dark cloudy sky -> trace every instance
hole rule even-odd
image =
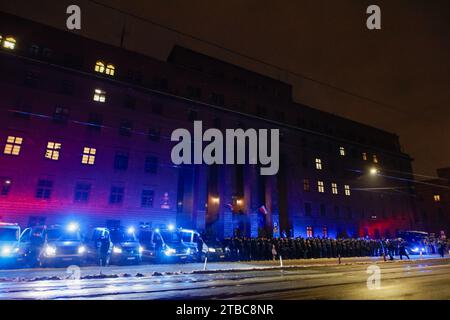
[[[125,48],[164,59],[173,44],[177,43],[219,58],[291,83],[294,87],[294,100],[396,133],[400,136],[404,151],[414,158],[414,167],[417,173],[435,175],[435,168],[450,166],[450,0],[399,0],[379,1],[349,0],[295,0],[290,1],[272,0],[162,0],[158,1],[106,0],[57,1],[17,0],[0,2],[0,10],[18,14],[62,28],[65,28],[65,5],[78,4],[82,9],[82,35],[118,45],[124,22],[126,26]],[[123,14],[114,8],[142,17],[209,41],[243,54],[280,66],[283,70],[269,67],[130,16],[125,19]],[[366,7],[371,4],[380,5],[382,12],[382,30],[371,31],[366,28]],[[331,88],[335,87],[381,102],[383,105]],[[284,70],[290,70],[305,77],[294,76]]]

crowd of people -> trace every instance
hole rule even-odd
[[[336,258],[347,257],[384,256],[392,260],[396,256],[405,257],[409,258],[406,241],[400,238],[392,239],[383,239],[377,240],[358,238],[341,239],[321,238],[317,237],[313,238],[256,238],[234,237],[224,239],[223,246],[229,249],[229,259],[236,261],[265,260],[278,259],[280,256],[284,259]],[[419,244],[423,250],[423,254],[433,254],[438,253],[443,257],[447,246],[447,240],[428,240]]]

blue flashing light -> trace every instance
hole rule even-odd
[[[67,227],[67,230],[70,232],[74,232],[79,230],[79,225],[77,223],[71,222],[73,223],[69,223]]]
[[[171,231],[172,231],[176,228],[175,227],[173,224],[169,224],[168,226],[168,230]]]
[[[135,228],[133,227],[129,227],[127,230],[128,233],[131,234],[135,233]]]

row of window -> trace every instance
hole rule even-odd
[[[325,191],[325,186],[324,181],[319,180],[318,182],[317,180],[317,189],[319,193],[324,193]],[[304,179],[303,182],[303,190],[307,192],[311,191],[310,180],[308,179]],[[331,188],[332,194],[338,194],[338,187],[337,183],[333,182],[332,184],[331,182]],[[350,186],[346,184],[344,186],[344,193],[346,196],[350,196],[351,194]]]
[[[36,187],[35,198],[43,200],[51,200],[54,185],[52,180],[40,179],[38,182]],[[73,200],[78,203],[85,203],[89,202],[92,186],[90,183],[81,182],[75,185]],[[122,186],[117,186],[113,185],[110,190],[109,201],[110,204],[120,204],[124,201],[125,188]],[[141,192],[140,206],[144,208],[149,208],[153,207],[154,197],[154,190],[146,188],[144,188]],[[2,179],[2,186],[0,190],[0,194],[3,196],[7,196],[11,189],[12,183],[12,179]]]
[[[7,155],[19,156],[22,148],[23,141],[23,137],[8,136],[6,142],[3,153]],[[55,161],[59,160],[62,147],[62,144],[58,142],[48,142],[46,148],[44,156],[47,159]],[[128,170],[129,154],[126,152],[116,152],[114,160],[114,169],[119,170]],[[81,163],[87,165],[94,165],[98,149],[90,147],[84,147],[81,156]],[[147,156],[145,159],[144,171],[147,173],[156,173],[158,166],[158,158],[155,156]]]

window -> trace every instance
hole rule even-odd
[[[323,193],[325,191],[324,188],[324,182],[322,181],[318,181],[318,192]]]
[[[124,187],[118,186],[113,186],[112,185],[111,190],[109,201],[110,204],[120,204],[123,202],[124,192]]]
[[[338,219],[339,219],[340,215],[340,210],[339,206],[335,206],[334,209],[335,218]]]
[[[153,206],[154,196],[154,192],[153,190],[145,189],[143,191],[142,189],[141,200],[141,207],[148,208],[154,207]]]
[[[345,193],[346,196],[350,196],[351,195],[350,186],[348,185],[344,185],[344,189]]]
[[[351,207],[348,207],[347,210],[347,219],[351,220],[353,217],[352,211]]]
[[[305,217],[306,216],[311,216],[312,212],[312,210],[311,203],[308,203],[308,202],[304,204]]]
[[[39,81],[39,75],[36,73],[31,71],[27,71],[25,75],[24,84],[24,85],[32,88],[36,88]]]
[[[100,131],[102,127],[103,121],[102,115],[95,113],[91,113],[89,114],[88,123],[88,128],[93,130]]]
[[[0,196],[6,196],[9,194],[12,182],[11,179],[7,178],[0,178]]]
[[[336,183],[332,183],[332,194],[338,194],[338,190],[337,185]]]
[[[328,236],[328,230],[327,226],[323,226],[322,229],[322,236],[325,238],[329,237]]]
[[[128,161],[129,157],[128,153],[122,152],[116,152],[114,162],[114,169],[119,170],[127,170],[128,166]]]
[[[367,154],[368,153],[364,152],[362,154],[362,158],[365,162],[367,159]]]
[[[47,200],[51,198],[52,189],[53,185],[53,182],[50,180],[41,179],[40,181],[39,179],[37,186],[36,195],[35,195],[37,199],[43,199]]]
[[[93,100],[97,102],[105,103],[104,102],[106,101],[106,92],[100,89],[95,89],[94,92]]]
[[[321,170],[322,170],[322,163],[321,159],[317,158],[315,159],[316,169]]]
[[[321,217],[325,217],[326,215],[326,208],[325,204],[321,204],[320,207],[320,213]]]
[[[162,104],[158,103],[153,103],[152,106],[152,113],[157,115],[161,115],[162,113]]]
[[[373,157],[373,161],[374,163],[378,163],[378,160],[377,155],[374,154]]]
[[[224,104],[224,96],[223,94],[213,93],[212,94],[211,99],[213,103],[219,106],[223,106]]]
[[[313,227],[309,226],[305,229],[307,229],[306,234],[307,237],[310,238],[314,236]]]
[[[440,202],[441,198],[440,200],[440,195],[439,194],[435,194],[433,197],[434,201],[436,202]]]
[[[20,153],[21,147],[23,142],[23,138],[19,137],[12,136],[8,136],[7,139],[4,150],[4,154],[18,156]]]
[[[145,168],[144,168],[146,173],[150,173],[155,174],[157,173],[158,165],[158,158],[154,156],[147,156],[145,160]]]
[[[198,112],[194,110],[190,110],[188,114],[188,121],[192,121],[190,122],[197,120],[198,120]]]
[[[126,95],[124,99],[124,108],[134,110],[136,106],[136,98],[130,95]]]
[[[99,61],[97,61],[95,65],[95,69],[94,67],[95,72],[102,73],[106,72],[105,71],[105,64],[103,62]]]
[[[69,117],[69,109],[61,106],[56,106],[54,112],[53,117],[53,119],[55,122],[66,123]]]
[[[87,183],[77,183],[75,187],[74,200],[76,202],[88,202],[91,189],[91,184]]]
[[[107,64],[106,68],[105,73],[106,74],[110,76],[114,76],[115,74],[115,66],[112,64]]]
[[[130,137],[132,133],[132,128],[133,126],[131,121],[124,119],[125,120],[121,120],[119,128],[119,134],[123,136]]]
[[[148,133],[148,139],[155,142],[159,142],[160,140],[160,128],[149,128]]]
[[[346,155],[345,148],[341,146],[339,149],[340,155],[341,156],[345,156]]]
[[[46,151],[45,156],[45,158],[52,160],[59,160],[60,153],[61,147],[61,143],[52,142],[48,142]]]
[[[309,179],[304,179],[303,182],[303,190],[306,191],[310,191],[310,183]]]
[[[200,99],[202,94],[201,89],[201,88],[190,86],[188,86],[187,89],[187,95],[189,98]]]
[[[82,160],[82,164],[94,165],[95,161],[96,153],[96,148],[84,147],[83,151]]]
[[[14,50],[16,45],[16,39],[10,36],[6,36],[4,40],[3,41],[3,47],[7,49]]]
[[[38,45],[34,44],[32,44],[29,48],[29,54],[33,56],[38,56],[40,52],[40,49]]]

